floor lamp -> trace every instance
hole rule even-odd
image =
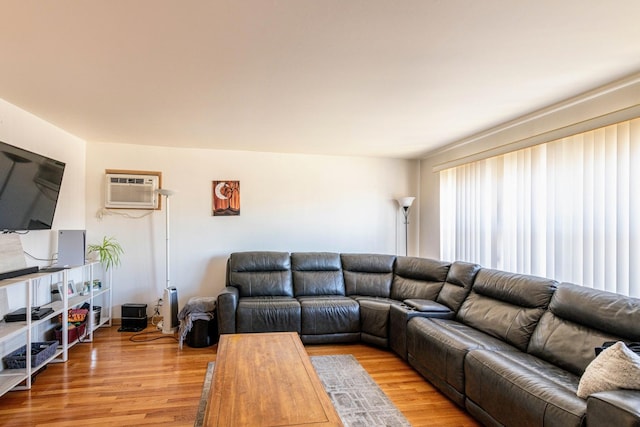
[[[410,208],[412,204],[416,197],[403,197],[396,200],[402,210],[404,216],[405,234],[405,256],[408,256],[408,226],[409,222],[408,219]]]
[[[159,189],[155,192],[161,196],[165,196],[166,203],[165,214],[165,229],[166,245],[165,252],[166,258],[165,262],[166,270],[166,284],[163,299],[163,309],[162,332],[170,334],[176,332],[178,323],[177,316],[177,290],[170,285],[170,204],[169,199],[174,193],[173,191],[165,189]]]

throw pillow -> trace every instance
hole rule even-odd
[[[577,393],[578,397],[585,399],[592,394],[601,391],[620,389],[629,389],[640,390],[640,356],[631,351],[623,342],[620,341],[612,346],[607,348],[598,355],[587,367],[580,380]]]

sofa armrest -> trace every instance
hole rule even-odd
[[[616,390],[596,393],[588,397],[587,402],[587,426],[602,426],[607,425],[621,427],[640,427],[640,391],[630,390]]]
[[[218,328],[220,334],[231,334],[236,333],[236,311],[238,306],[239,294],[239,289],[228,285],[217,297],[217,306]]]
[[[417,317],[440,318],[451,319],[455,316],[452,310],[430,311],[420,311],[414,307],[404,303],[401,304],[391,304],[389,312],[389,347],[404,360],[407,360],[407,344],[406,340],[407,330],[407,324],[412,318]],[[427,300],[418,300],[421,301],[429,301]],[[433,303],[439,305],[445,307],[437,303]]]
[[[440,318],[453,319],[455,313],[448,307],[435,301],[423,299],[408,299],[403,302],[408,306],[421,313],[426,313],[421,317],[436,317]]]

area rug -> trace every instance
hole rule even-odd
[[[311,356],[311,361],[324,387],[331,399],[333,404],[346,427],[391,427],[412,426],[373,380],[366,371],[352,355],[336,355],[334,356]],[[210,362],[206,374],[196,420],[194,426],[203,426],[206,406],[210,394],[211,382],[215,363]]]
[[[411,425],[359,363],[353,355],[338,355],[334,356],[311,356],[311,361],[345,426],[354,427],[385,426],[407,426]]]

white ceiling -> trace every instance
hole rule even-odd
[[[0,0],[0,97],[88,141],[242,150],[417,158],[431,150],[640,70],[640,0],[207,0]]]

